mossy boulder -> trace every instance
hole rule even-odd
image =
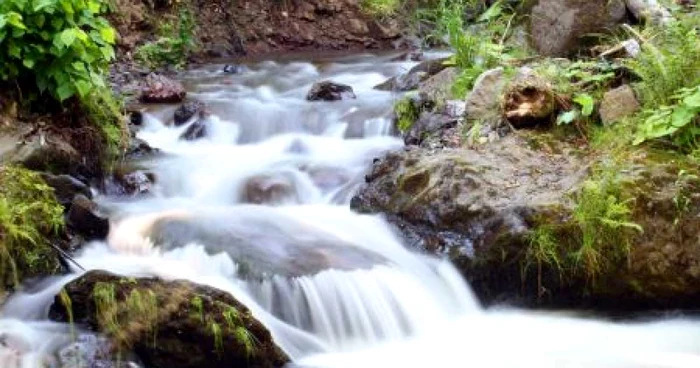
[[[0,166],[0,293],[5,289],[11,289],[20,285],[24,279],[55,274],[61,270],[60,258],[51,245],[61,246],[60,234],[63,226],[63,208],[57,201],[52,188],[47,185],[38,174],[22,168],[9,166]]]
[[[186,281],[167,281],[156,278],[132,278],[119,276],[102,271],[91,271],[65,286],[62,292],[56,297],[49,314],[51,319],[64,322],[71,321],[106,334],[122,349],[132,350],[148,367],[281,367],[290,360],[275,344],[269,331],[251,315],[251,311],[229,294],[211,287],[196,284]]]
[[[696,194],[700,185],[698,165],[677,157],[661,158],[642,150],[630,154],[616,165],[607,155],[583,154],[569,143],[548,140],[549,133],[522,131],[475,149],[456,148],[437,150],[414,148],[392,153],[377,161],[367,179],[367,184],[351,202],[355,210],[366,213],[383,213],[404,237],[409,246],[452,260],[484,303],[508,302],[524,306],[589,308],[610,311],[667,308],[697,308],[700,304],[700,196]]]

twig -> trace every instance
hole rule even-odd
[[[62,257],[68,260],[75,265],[82,271],[86,271],[86,269],[81,266],[78,262],[63,250],[51,243],[49,243],[51,247],[57,251],[61,257]]]

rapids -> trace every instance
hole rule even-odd
[[[191,96],[207,103],[212,114],[205,120],[208,136],[192,142],[178,139],[193,121],[178,128],[170,124],[174,106],[150,107],[138,136],[161,150],[158,156],[137,162],[158,178],[150,195],[134,199],[98,197],[97,202],[110,213],[112,227],[107,241],[87,244],[75,258],[85,269],[103,269],[130,276],[156,275],[168,279],[186,279],[227,291],[249,307],[299,367],[700,367],[700,323],[687,318],[624,324],[552,314],[482,308],[453,266],[446,261],[410,252],[380,216],[358,215],[347,206],[373,159],[386,151],[402,148],[401,140],[391,136],[390,113],[396,94],[372,90],[373,86],[410,67],[412,63],[392,62],[388,56],[362,55],[313,62],[288,60],[252,63],[243,74],[223,74],[223,65],[206,66],[180,75]],[[55,361],[56,350],[70,342],[70,326],[46,321],[47,310],[60,288],[83,272],[75,269],[73,274],[42,280],[13,295],[3,307],[0,322],[0,367],[35,367]],[[307,102],[304,97],[313,82],[327,79],[352,85],[358,99],[335,102]],[[272,185],[280,189],[272,199],[250,195],[253,189]]]

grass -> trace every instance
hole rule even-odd
[[[525,270],[532,264],[537,264],[539,286],[541,287],[544,266],[560,275],[561,280],[582,276],[592,286],[599,277],[613,268],[625,263],[630,252],[632,236],[644,230],[631,219],[632,214],[631,199],[625,198],[622,189],[623,184],[616,175],[620,168],[617,164],[606,167],[600,167],[592,177],[585,181],[573,198],[575,203],[569,220],[562,224],[544,223],[535,228],[528,236],[528,247],[525,260]]]
[[[18,286],[21,280],[25,277],[55,273],[60,269],[58,258],[49,244],[49,238],[57,234],[63,227],[63,207],[57,202],[52,188],[45,184],[38,174],[19,167],[6,166],[0,168],[0,277],[2,281],[0,289]]]
[[[167,20],[163,22],[157,31],[157,38],[153,41],[140,46],[136,50],[134,54],[135,59],[142,65],[151,69],[156,69],[166,67],[173,67],[177,69],[184,67],[190,54],[196,49],[196,43],[194,37],[196,25],[194,16],[189,8],[183,4],[179,6],[177,21],[171,21]]]

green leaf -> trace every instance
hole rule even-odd
[[[576,95],[572,100],[577,103],[581,108],[581,114],[586,117],[591,116],[595,105],[595,102],[592,96],[586,93],[582,93]]]
[[[683,103],[688,106],[691,107],[696,108],[700,108],[700,87],[696,88],[696,89],[695,93],[685,98],[684,97]]]
[[[503,8],[501,1],[497,1],[492,5],[478,18],[478,22],[487,22],[491,20],[496,18],[502,14]]]
[[[5,15],[5,22],[15,28],[25,30],[28,28],[24,25],[22,16],[18,13],[14,12],[10,12]]]
[[[575,110],[568,111],[561,114],[559,116],[557,119],[557,124],[560,125],[567,125],[571,123],[577,119],[579,115],[579,111],[575,109]]]
[[[62,44],[66,47],[71,47],[74,42],[76,38],[76,33],[72,30],[74,29],[67,29],[65,30],[59,34],[59,38]]]
[[[671,119],[671,126],[675,128],[676,130],[682,128],[690,123],[696,114],[698,112],[690,107],[683,105],[681,105],[672,112]]]
[[[84,97],[88,95],[88,93],[92,90],[92,86],[89,82],[80,80],[82,81],[77,81],[75,84],[77,90],[80,97]]]
[[[113,44],[115,43],[116,33],[114,29],[110,27],[104,27],[99,30],[101,37],[108,43]]]
[[[34,12],[37,12],[55,3],[55,0],[35,0],[34,8]]]
[[[23,60],[23,65],[29,69],[32,69],[34,66],[36,62],[35,60],[25,57]]]
[[[57,98],[58,97],[60,101],[64,101],[67,99],[71,97],[75,94],[75,90],[73,88],[70,83],[66,83],[61,85],[56,89]]]

